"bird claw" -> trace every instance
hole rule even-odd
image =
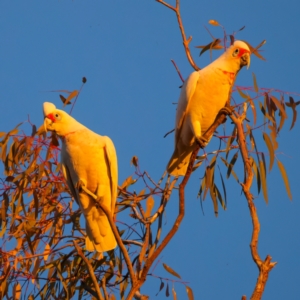
[[[76,185],[76,188],[79,192],[80,193],[84,190],[81,188],[86,186],[86,185],[84,181],[80,179],[79,180]]]
[[[208,140],[202,136],[201,136],[197,138],[197,142],[201,148],[205,148],[208,143]]]
[[[231,115],[234,109],[232,106],[226,106],[222,108],[219,112],[219,113],[223,113],[227,115]]]

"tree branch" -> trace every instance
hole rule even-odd
[[[176,0],[176,6],[174,7],[166,3],[165,1],[161,0],[155,0],[158,2],[162,4],[168,8],[174,11],[176,14],[177,19],[178,23],[182,38],[183,44],[187,58],[192,67],[197,71],[201,69],[197,66],[192,57],[191,54],[189,47],[189,43],[190,43],[192,39],[191,35],[187,40],[185,34],[184,29],[181,18],[180,11],[180,1],[178,0]]]
[[[245,176],[244,183],[240,184],[242,185],[243,192],[247,200],[250,213],[252,221],[253,230],[250,244],[251,254],[253,259],[257,266],[259,270],[259,274],[255,288],[251,297],[251,300],[257,300],[261,299],[268,278],[268,274],[276,264],[276,262],[271,262],[271,256],[268,255],[263,262],[258,253],[258,242],[260,229],[260,225],[257,213],[256,212],[256,208],[253,201],[253,196],[250,190],[252,184],[253,178],[253,173],[250,159],[249,158],[245,135],[244,133],[243,122],[246,116],[246,110],[247,106],[245,104],[244,108],[244,112],[242,115],[238,116],[231,115],[231,120],[236,124],[238,138],[238,142],[244,165],[245,172]]]
[[[179,186],[179,210],[178,215],[173,225],[173,226],[164,239],[151,256],[151,251],[149,251],[149,255],[147,261],[146,261],[140,277],[135,286],[133,286],[127,297],[127,300],[130,300],[135,294],[146,280],[146,277],[151,266],[163,250],[173,237],[177,231],[183,219],[185,210],[184,209],[185,198],[184,193],[184,189],[188,181],[193,170],[193,165],[200,147],[201,146],[197,145],[196,146],[190,158],[189,165],[187,169],[187,172]],[[226,117],[226,113],[222,109],[217,116],[212,126],[205,132],[204,136],[205,138],[209,137],[213,134],[217,127],[225,121]]]
[[[73,242],[73,243],[76,249],[78,254],[83,260],[86,263],[88,271],[94,286],[95,287],[98,300],[104,300],[104,299],[101,293],[100,288],[98,284],[97,280],[95,276],[94,271],[92,266],[88,260],[85,256],[82,251],[74,239]]]

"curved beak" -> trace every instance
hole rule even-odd
[[[46,133],[48,128],[50,130],[49,126],[50,127],[52,123],[52,120],[50,119],[46,116],[44,118],[44,128]]]
[[[247,66],[247,70],[249,68],[250,64],[250,53],[248,52],[244,53],[240,58],[241,58],[240,62],[240,66],[243,67],[243,66]]]

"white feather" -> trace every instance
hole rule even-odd
[[[235,41],[235,43],[231,46],[218,58],[210,64],[201,70],[191,73],[182,86],[177,108],[175,124],[175,150],[167,166],[167,171],[174,176],[181,176],[185,175],[192,152],[195,148],[197,140],[201,138],[202,134],[212,125],[218,113],[225,105],[229,98],[232,86],[236,76],[242,65],[250,63],[250,50],[246,43],[239,41]],[[240,57],[238,54],[241,49],[246,50],[245,54]]]

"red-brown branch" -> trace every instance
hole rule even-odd
[[[252,221],[253,230],[250,244],[251,254],[253,259],[257,266],[259,270],[259,274],[256,285],[254,289],[253,293],[250,299],[253,300],[257,300],[261,299],[268,277],[269,273],[272,269],[275,266],[276,262],[271,262],[271,256],[268,255],[264,262],[260,257],[258,251],[258,242],[260,229],[260,225],[258,217],[255,206],[253,200],[253,196],[250,190],[252,184],[253,178],[253,173],[251,163],[249,158],[245,135],[244,134],[243,122],[245,118],[245,111],[241,116],[237,116],[231,115],[231,120],[236,124],[238,138],[238,142],[244,165],[245,173],[245,179],[243,185],[242,183],[243,192],[247,200],[250,214]]]
[[[190,43],[192,39],[191,35],[187,40],[184,30],[184,29],[181,18],[180,11],[180,1],[178,0],[176,0],[176,6],[174,7],[162,0],[155,0],[158,2],[162,4],[168,8],[174,11],[176,15],[178,23],[182,38],[183,44],[187,58],[192,67],[197,71],[201,69],[196,65],[196,64],[193,59],[189,48],[189,43]]]
[[[127,300],[131,299],[143,284],[146,280],[147,275],[149,270],[153,263],[161,253],[166,246],[174,236],[178,229],[184,217],[185,207],[184,208],[185,198],[184,190],[193,170],[193,166],[198,152],[201,147],[197,145],[192,154],[190,158],[189,167],[188,165],[187,171],[182,181],[179,186],[179,210],[178,215],[173,225],[173,226],[164,239],[161,243],[153,253],[147,260],[145,264],[140,277],[137,281],[135,286],[133,286],[127,297]],[[212,126],[207,130],[203,136],[205,138],[210,137],[215,131],[218,126],[224,122],[226,118],[226,114],[223,111],[218,114]]]

